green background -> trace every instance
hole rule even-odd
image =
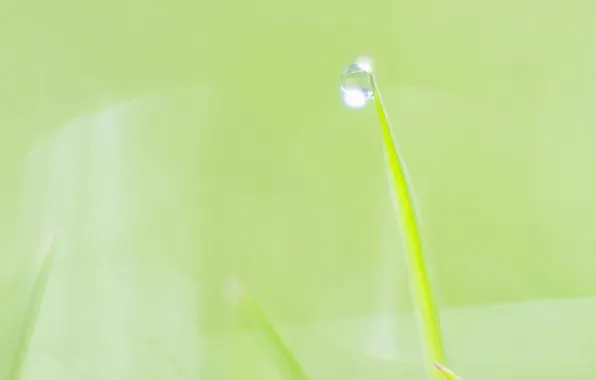
[[[423,379],[424,369],[386,177],[378,123],[372,108],[357,112],[344,108],[339,97],[339,75],[359,54],[375,57],[378,81],[415,188],[432,275],[442,313],[451,367],[468,380],[592,377],[596,340],[596,275],[595,129],[596,61],[595,5],[587,1],[395,1],[209,2],[176,0],[169,2],[129,0],[96,2],[56,1],[0,2],[0,251],[0,378],[7,379],[26,338],[27,320],[37,319],[18,380],[123,379],[286,379],[253,325],[244,323],[222,292],[230,278],[240,278],[259,300],[313,379]],[[55,260],[42,297],[30,299],[43,257],[38,248],[46,235],[55,237]],[[33,319],[30,305],[39,301],[39,315]]]

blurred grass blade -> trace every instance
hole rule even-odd
[[[15,351],[8,378],[10,380],[20,380],[29,349],[31,340],[37,323],[39,311],[45,294],[48,281],[53,266],[54,258],[54,236],[49,234],[48,238],[43,240],[38,251],[38,257],[42,258],[41,266],[35,278],[29,300],[26,306],[23,323]]]
[[[405,245],[411,288],[416,309],[421,319],[425,351],[429,362],[429,371],[432,378],[440,378],[440,374],[432,369],[430,363],[445,363],[445,357],[439,317],[429,282],[422,244],[414,205],[407,178],[405,166],[399,155],[397,145],[393,137],[390,125],[381,97],[374,74],[370,78],[376,107],[380,123],[385,151],[392,187],[397,205],[396,210],[397,218]]]
[[[464,380],[454,372],[449,369],[441,364],[437,363],[434,363],[434,365],[437,369],[439,371],[444,374],[447,379],[452,380]]]
[[[260,325],[262,330],[265,334],[276,352],[277,356],[284,364],[284,366],[289,377],[296,380],[307,380],[308,378],[304,369],[289,347],[285,342],[256,299],[250,297],[248,300],[249,306]]]
[[[232,297],[237,302],[241,302],[243,309],[258,326],[265,335],[284,372],[289,379],[296,380],[307,380],[309,379],[303,366],[295,356],[293,352],[285,342],[275,326],[263,309],[257,299],[249,293],[241,283],[236,283],[231,285],[234,287]]]

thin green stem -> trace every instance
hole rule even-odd
[[[442,374],[432,369],[431,363],[445,363],[445,355],[438,311],[434,299],[429,280],[424,256],[423,247],[417,220],[415,207],[413,202],[404,164],[399,155],[397,145],[393,137],[390,125],[381,97],[374,74],[371,74],[371,83],[376,107],[380,123],[392,188],[397,205],[396,212],[399,226],[402,232],[406,250],[409,275],[415,306],[421,320],[424,347],[429,365],[429,376],[434,379],[440,379]]]
[[[277,358],[281,368],[286,376],[290,379],[295,380],[308,380],[309,378],[303,366],[294,354],[277,329],[256,298],[251,295],[247,291],[242,285],[238,285],[240,295],[237,301],[241,301],[244,306],[245,311],[249,314],[250,318],[257,324],[265,336],[272,349],[273,353]]]
[[[439,371],[444,374],[447,379],[450,380],[463,380],[463,379],[450,369],[439,363],[434,363],[434,365],[437,369]]]
[[[262,330],[267,337],[275,352],[285,368],[285,371],[288,376],[295,380],[308,380],[308,377],[304,368],[292,351],[283,339],[274,324],[273,324],[260,305],[254,298],[249,300],[251,309],[254,315],[258,320]]]
[[[18,340],[8,378],[10,380],[20,380],[36,325],[38,320],[39,311],[45,294],[47,285],[53,265],[54,259],[54,243],[53,236],[50,236],[50,240],[42,242],[38,253],[42,258],[42,263],[34,282],[30,297],[26,308],[22,330]]]

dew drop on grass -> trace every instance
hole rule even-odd
[[[354,63],[345,68],[342,74],[340,91],[343,102],[348,108],[355,109],[360,109],[365,107],[374,96],[371,84],[372,66],[372,60],[367,57],[361,57],[356,59]]]

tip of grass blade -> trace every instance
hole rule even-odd
[[[444,374],[447,379],[452,380],[463,380],[463,379],[450,369],[439,363],[433,363],[433,364],[438,371]]]
[[[286,378],[294,380],[308,380],[309,378],[305,371],[304,367],[284,340],[277,328],[265,312],[258,301],[249,291],[244,283],[238,277],[233,277],[226,280],[223,287],[224,296],[235,306],[244,310],[246,316],[254,320],[266,337],[280,366],[284,371]]]

